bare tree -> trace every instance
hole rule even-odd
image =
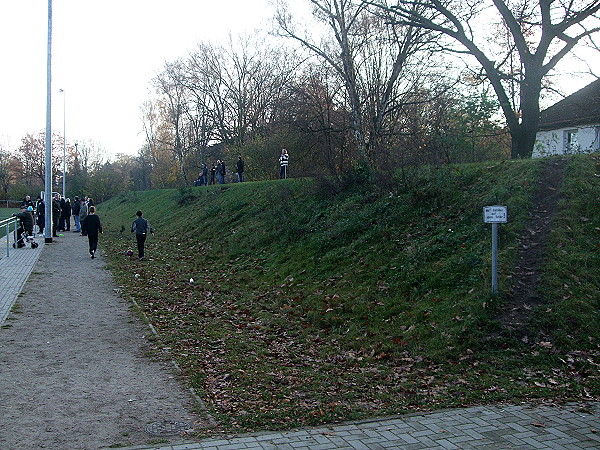
[[[183,61],[176,61],[173,63],[167,63],[164,71],[154,79],[155,86],[165,101],[158,104],[166,108],[164,116],[168,119],[169,123],[172,127],[172,142],[167,143],[170,146],[179,166],[179,171],[182,181],[187,185],[187,172],[184,164],[189,147],[185,145],[185,136],[184,117],[188,108],[184,82],[183,82],[185,75]]]
[[[14,158],[10,153],[0,146],[0,190],[2,191],[4,199],[8,199],[8,192],[10,185],[15,182],[14,170],[13,169]]]
[[[371,152],[381,150],[381,140],[390,111],[402,99],[401,90],[398,85],[408,79],[408,68],[413,57],[427,47],[430,32],[412,26],[390,26],[369,11],[366,3],[353,0],[309,0],[313,6],[313,15],[321,23],[325,24],[330,33],[328,37],[321,39],[298,30],[286,8],[286,4],[281,3],[276,18],[282,35],[294,39],[333,68],[344,83],[352,117],[352,126],[357,143],[360,158],[365,165],[369,166],[372,159]]]
[[[598,31],[598,12],[600,8],[600,0],[576,0],[564,1],[542,0],[365,0],[363,4],[374,5],[386,12],[395,23],[416,27],[441,33],[451,38],[460,47],[444,47],[448,51],[473,55],[495,91],[511,134],[511,157],[522,158],[531,156],[539,121],[539,102],[543,80],[556,66],[558,62],[568,54],[585,38]],[[490,10],[499,18],[508,38],[499,49],[490,44],[494,37],[489,35],[490,28],[485,26]],[[518,103],[513,103],[510,88],[515,81],[518,85]]]

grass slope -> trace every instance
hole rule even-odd
[[[294,179],[187,189],[128,193],[101,205],[99,212],[106,230],[101,243],[109,255],[109,266],[127,295],[136,300],[157,331],[156,351],[178,360],[186,379],[205,401],[218,425],[205,432],[280,429],[401,412],[480,403],[542,399],[591,399],[600,396],[598,372],[600,333],[597,326],[600,293],[598,246],[600,182],[598,158],[587,156],[570,159],[562,190],[564,200],[554,232],[544,275],[547,306],[534,316],[531,335],[545,338],[528,344],[499,337],[496,316],[504,296],[491,296],[491,227],[483,223],[482,207],[499,204],[508,206],[510,223],[500,226],[499,290],[508,291],[520,233],[525,229],[531,197],[541,172],[540,160],[415,169],[389,181],[387,189],[355,185],[338,194],[325,180]],[[158,232],[147,244],[148,262],[125,256],[125,250],[136,246],[128,230],[136,210],[141,209]]]

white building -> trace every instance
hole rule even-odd
[[[540,113],[540,122],[532,157],[536,158],[545,156],[554,155],[597,152],[600,148],[600,80],[596,80],[582,89],[567,97]]]

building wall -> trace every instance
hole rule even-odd
[[[545,131],[541,131],[536,134],[536,140],[532,157],[536,158],[553,155],[561,155],[565,154],[597,152],[600,148],[600,125],[590,125],[592,126],[562,128],[557,130]]]

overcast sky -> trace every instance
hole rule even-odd
[[[234,35],[260,28],[267,29],[273,12],[268,0],[53,0],[52,87],[52,130],[63,135],[63,103],[66,107],[66,136],[68,142],[94,141],[110,155],[118,153],[135,154],[144,143],[140,113],[140,105],[149,98],[150,81],[164,66],[165,62],[184,57],[201,41],[225,41],[230,32]],[[48,0],[0,0],[0,146],[11,150],[17,148],[24,134],[44,131],[46,124],[46,85],[48,14]],[[568,77],[561,87],[564,94],[570,94],[591,81],[590,77]],[[296,8],[309,3],[300,0],[291,1]],[[600,58],[595,54],[588,59],[599,65]],[[568,72],[572,67],[567,63],[562,65]]]
[[[95,141],[110,154],[122,153],[135,154],[144,143],[140,118],[140,106],[149,96],[150,79],[169,61],[185,56],[201,41],[225,40],[231,30],[233,34],[265,27],[272,13],[267,0],[102,0],[53,0],[52,75],[52,130],[63,135],[63,101],[66,107],[66,136],[69,143],[87,140]],[[46,82],[48,21],[48,0],[0,0],[0,145],[10,149],[17,148],[24,134],[44,131],[46,126]],[[65,90],[65,98],[59,90]]]

